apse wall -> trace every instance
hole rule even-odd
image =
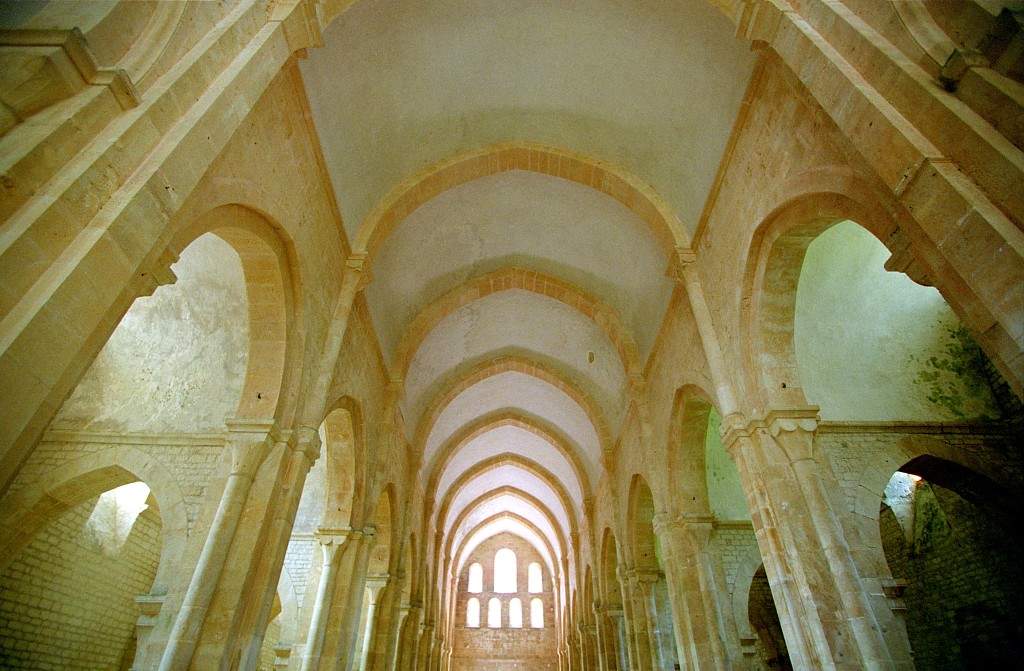
[[[457,581],[457,596],[454,616],[453,671],[555,671],[558,667],[556,631],[555,627],[552,580],[540,555],[530,544],[518,536],[502,533],[492,537],[477,547],[464,564],[463,573]],[[517,560],[517,593],[495,594],[493,590],[493,566],[495,553],[502,548],[509,548],[515,553]],[[528,589],[528,565],[533,562],[541,563],[544,573],[544,591],[540,594],[529,594]],[[467,592],[469,567],[478,561],[484,568],[483,592],[476,594]],[[539,596],[544,602],[544,628],[537,629],[530,627],[530,600]],[[500,599],[502,606],[502,626],[498,628],[487,627],[488,602],[491,597]],[[467,602],[472,598],[478,598],[481,605],[480,628],[466,627]],[[519,598],[522,605],[523,628],[510,628],[508,621],[509,602],[513,598]]]

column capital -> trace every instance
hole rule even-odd
[[[782,449],[791,462],[814,459],[814,437],[819,421],[819,408],[815,406],[781,409],[770,409],[763,419],[763,427]]]
[[[274,419],[233,418],[225,421],[227,431],[225,439],[226,445],[230,450],[232,460],[231,475],[241,475],[252,477],[270,450],[273,443],[280,440],[282,432],[277,428]]]
[[[713,528],[714,518],[710,515],[696,515],[667,512],[654,514],[653,521],[654,532],[659,536],[675,532],[683,532],[687,534],[709,532]]]
[[[170,267],[180,259],[177,250],[167,247],[159,256],[149,269],[140,273],[138,279],[140,284],[136,294],[140,296],[150,296],[161,286],[174,284],[178,278]]]
[[[370,600],[372,604],[376,603],[382,590],[389,584],[391,578],[390,574],[374,574],[366,576],[365,583],[365,587],[370,593]]]
[[[306,455],[310,463],[315,462],[319,457],[321,453],[321,440],[319,432],[317,428],[304,425],[300,425],[292,433],[290,437],[289,444],[290,449],[302,453]]]
[[[339,547],[343,545],[350,540],[359,540],[363,535],[363,531],[345,527],[338,528],[332,527],[318,527],[314,533],[315,540],[323,545],[335,545]]]

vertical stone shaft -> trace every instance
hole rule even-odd
[[[178,612],[159,667],[160,671],[176,671],[188,667],[198,641],[201,628],[217,587],[250,488],[256,472],[268,449],[270,426],[238,421],[229,423],[230,432],[228,449],[231,449],[232,465],[220,501],[181,606]]]

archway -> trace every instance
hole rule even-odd
[[[786,207],[761,228],[746,279],[751,305],[746,313],[748,384],[761,406],[798,407],[812,403],[820,407],[822,418],[840,420],[872,420],[955,421],[1009,417],[1021,404],[938,290],[916,283],[931,280],[924,271],[892,253],[878,236],[893,235],[886,220],[845,198],[822,195]],[[888,271],[895,266],[911,275]]]
[[[611,529],[605,528],[601,544],[599,586],[603,603],[603,610],[597,614],[605,655],[610,671],[617,669],[624,671],[629,670],[629,636],[626,630],[623,603],[623,594],[618,576],[618,565],[616,541]]]
[[[752,576],[748,592],[747,611],[750,625],[756,635],[754,643],[754,654],[759,660],[763,668],[781,671],[791,671],[793,667],[790,662],[780,621],[763,563]]]
[[[636,582],[634,616],[634,623],[641,626],[636,628],[638,654],[650,658],[649,668],[671,670],[679,661],[674,634],[674,617],[669,599],[668,587],[662,564],[663,553],[653,527],[655,508],[652,492],[641,475],[635,475],[632,482],[628,517],[629,521]]]
[[[893,578],[887,588],[900,605],[917,668],[995,668],[1015,665],[1024,653],[1024,633],[1020,624],[1024,615],[1024,577],[1019,550],[1022,538],[1015,525],[1020,516],[1012,513],[1014,500],[1001,485],[964,466],[935,456],[923,455],[911,459],[894,473],[885,488],[880,505],[878,523],[885,560]]]
[[[6,503],[15,516],[10,522],[25,527],[19,540],[5,549],[0,574],[0,604],[8,631],[0,642],[0,666],[33,668],[42,663],[69,669],[123,668],[146,663],[148,635],[167,593],[166,577],[184,542],[185,526],[183,506],[169,491],[163,511],[148,484],[126,469],[111,465],[82,471],[109,456],[101,454],[55,472],[56,482],[28,487]],[[53,494],[61,504],[53,507]],[[91,641],[89,646],[80,645],[83,639]]]
[[[395,590],[399,588],[391,562],[398,557],[393,557],[392,547],[395,525],[394,488],[390,484],[382,491],[370,520],[374,532],[370,546],[362,608],[355,651],[356,668],[360,671],[383,668],[388,654],[382,642],[389,630],[389,608],[384,607]]]

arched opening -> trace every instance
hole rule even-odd
[[[474,562],[469,568],[468,591],[471,593],[479,593],[483,591],[483,566],[478,562]]]
[[[496,597],[491,597],[488,601],[488,605],[487,624],[488,628],[499,629],[502,627],[502,607],[501,600]]]
[[[653,527],[655,509],[652,492],[641,476],[637,475],[633,480],[629,517],[632,530],[633,558],[638,572],[639,608],[642,612],[635,613],[635,619],[644,618],[646,626],[642,628],[649,640],[643,641],[638,640],[638,655],[650,655],[652,668],[672,669],[679,661],[674,635],[673,612],[669,599],[668,588],[662,564],[662,551]]]
[[[542,570],[540,564],[537,562],[531,562],[528,567],[528,592],[532,594],[539,593],[543,590],[542,579]]]
[[[514,597],[509,600],[508,625],[511,628],[523,628],[523,620],[522,603],[521,599],[517,597]]]
[[[465,626],[471,628],[480,628],[480,602],[478,598],[473,597],[468,600],[466,608],[466,619]]]
[[[166,538],[160,508],[148,485],[138,480],[91,490],[88,476],[78,479],[78,488],[70,498],[74,502],[32,523],[31,536],[10,556],[5,557],[0,575],[0,604],[6,632],[0,639],[0,666],[7,668],[39,668],[43,665],[66,669],[131,668],[146,642],[138,637],[148,635],[150,629],[137,625],[141,607],[153,603],[158,610],[164,595],[151,595],[151,591],[165,589],[155,584]],[[117,479],[103,478],[112,485]]]
[[[389,623],[385,620],[386,610],[377,608],[388,589],[395,587],[391,582],[392,540],[393,520],[392,489],[389,485],[381,495],[371,519],[371,524],[375,531],[371,541],[371,546],[367,567],[366,587],[364,591],[355,659],[358,660],[358,670],[363,671],[375,667],[371,655],[379,654],[383,647],[378,639],[385,637]]]
[[[538,598],[532,598],[530,601],[530,627],[536,629],[544,627],[544,609],[542,600]]]
[[[789,659],[780,621],[768,579],[762,564],[755,573],[750,584],[747,608],[749,623],[756,635],[753,652],[760,662],[763,668],[782,671],[791,671],[793,667]]]
[[[517,559],[515,553],[511,549],[503,548],[496,553],[494,558],[493,591],[499,593],[513,593],[517,592]]]
[[[759,313],[748,356],[765,402],[818,405],[824,420],[921,421],[989,420],[1011,417],[1021,409],[1019,400],[936,289],[920,285],[903,273],[887,270],[897,260],[880,240],[858,223],[847,219],[822,217],[783,232],[762,257],[761,294],[754,297]],[[923,278],[912,265],[902,265],[918,279]]]
[[[1021,625],[1024,614],[1024,571],[1019,550],[1022,541],[1015,515],[1006,516],[1007,502],[1011,500],[1000,485],[962,465],[924,454],[903,465],[888,482],[881,502],[878,522],[885,559],[893,579],[888,588],[903,615],[917,668],[996,668],[1016,665],[1024,653],[1024,630]]]
[[[612,669],[629,669],[628,658],[628,634],[625,627],[622,591],[618,578],[618,567],[616,542],[611,529],[605,529],[602,541],[600,573],[600,585],[605,606],[604,612],[598,614],[599,619],[598,626],[603,627],[606,634],[603,638],[605,647],[605,657]]]

